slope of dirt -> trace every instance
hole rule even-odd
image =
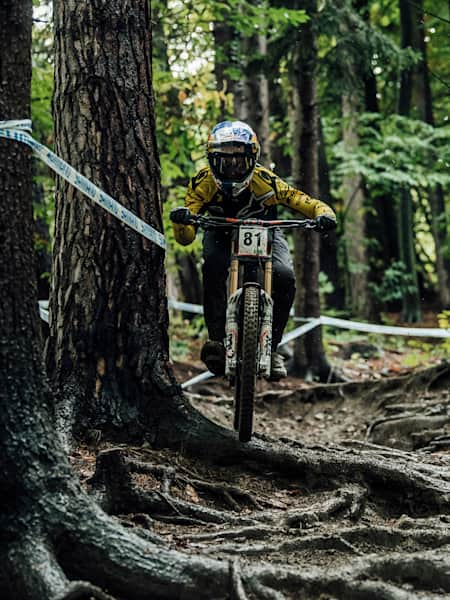
[[[297,471],[294,463],[282,472],[264,459],[251,458],[238,464],[214,464],[148,446],[80,448],[71,458],[87,489],[95,493],[107,510],[149,539],[193,555],[213,557],[230,563],[230,589],[224,591],[222,598],[363,599],[391,599],[396,600],[450,598],[450,519],[449,366],[444,363],[420,371],[405,369],[403,373],[375,379],[362,374],[353,382],[323,386],[289,378],[277,384],[261,383],[256,403],[255,439],[278,439],[277,451],[295,456],[304,466]],[[191,403],[209,418],[230,429],[232,421],[232,396],[224,380],[214,378],[187,393]],[[388,446],[373,442],[371,437],[381,423],[390,423],[392,414],[427,416],[430,407],[442,417],[438,427],[426,429],[427,421],[422,421],[422,438],[410,436],[415,427],[399,431]],[[181,382],[197,372],[195,365],[177,364],[176,368]],[[116,499],[105,501],[105,485],[114,491]]]

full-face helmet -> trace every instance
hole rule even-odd
[[[222,191],[235,197],[239,195],[249,184],[260,154],[260,146],[255,133],[251,127],[242,121],[222,121],[215,126],[208,138],[207,145],[207,156],[212,174],[217,184]]]

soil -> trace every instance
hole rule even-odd
[[[394,476],[391,483],[387,478],[385,490],[371,488],[358,475],[344,483],[325,479],[319,483],[294,474],[283,476],[273,469],[251,463],[226,465],[212,464],[145,444],[139,447],[114,447],[133,464],[132,483],[143,492],[159,494],[165,508],[144,514],[132,511],[118,516],[126,525],[159,535],[163,544],[191,554],[200,554],[229,561],[234,585],[231,592],[224,590],[223,598],[285,598],[314,600],[358,598],[427,599],[450,598],[450,522],[449,509],[406,504]],[[366,358],[351,349],[338,347],[335,362],[349,382],[325,385],[289,377],[277,383],[259,382],[255,408],[255,439],[272,439],[314,452],[360,453],[362,459],[374,456],[395,462],[396,458],[420,472],[426,469],[437,469],[447,483],[450,452],[448,365],[437,360],[423,369],[404,367],[402,354],[394,351]],[[228,429],[232,428],[233,393],[224,379],[214,377],[186,391],[192,405],[210,419]],[[253,587],[242,573],[251,565],[267,565],[302,574],[285,585],[281,595],[270,586],[263,588]],[[111,446],[101,444],[97,447],[81,447],[71,458],[88,491],[94,474],[96,454],[111,450]],[[204,371],[200,362],[174,363],[179,382],[183,382]],[[373,442],[374,431],[392,423],[392,415],[397,415],[402,427],[389,431],[386,440]],[[411,561],[427,565],[435,573],[431,579],[411,567]],[[405,418],[411,424],[411,415],[422,418],[420,427],[404,427]],[[158,465],[158,469],[143,468],[141,464]]]
[[[380,413],[377,403],[368,403],[364,397],[354,393],[343,395],[342,386],[337,387],[320,385],[293,376],[289,376],[279,382],[258,381],[255,404],[254,431],[276,438],[291,438],[308,444],[338,442],[347,439],[365,440],[367,430],[370,424]],[[412,374],[419,369],[405,366],[405,352],[381,349],[359,342],[352,342],[333,348],[332,365],[346,381],[355,383],[385,381]],[[192,404],[211,420],[228,428],[232,427],[233,417],[233,392],[225,378],[213,377],[185,390]],[[174,362],[174,368],[179,381],[183,383],[204,372],[206,367],[199,361],[193,359],[189,362]],[[439,364],[440,358],[422,362],[417,359],[421,367]],[[375,356],[363,357],[364,352]]]

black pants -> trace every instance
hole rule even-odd
[[[225,329],[227,294],[226,284],[230,262],[230,253],[231,249],[230,234],[226,232],[210,230],[204,232],[203,241],[203,259],[204,315],[210,340],[222,341],[225,336]],[[272,289],[272,295],[274,302],[274,309],[272,347],[276,349],[281,340],[283,333],[295,295],[295,278],[288,245],[280,230],[274,230],[274,236],[272,244],[273,276]]]

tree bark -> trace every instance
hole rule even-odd
[[[294,132],[293,139],[299,141],[299,148],[294,150],[294,156],[298,150],[299,166],[293,164],[294,180],[297,186],[313,197],[317,197],[319,192],[319,156],[318,152],[319,136],[319,121],[316,94],[315,72],[317,60],[315,38],[312,24],[313,18],[303,25],[297,37],[293,71],[295,105],[299,111]],[[316,233],[307,232],[295,235],[295,262],[297,286],[299,290],[295,304],[296,314],[312,318],[320,316],[319,276],[320,264],[320,238]],[[303,376],[308,369],[321,380],[328,380],[331,369],[324,352],[321,328],[317,327],[296,342],[294,348],[294,370]],[[316,11],[315,1],[301,4],[311,17]],[[300,133],[297,127],[301,127]]]
[[[333,291],[327,294],[326,301],[327,307],[337,310],[343,310],[345,303],[345,289],[342,283],[342,279],[338,263],[337,256],[338,233],[333,231],[321,239],[320,250],[320,269],[326,274],[328,281],[333,285]],[[321,119],[319,119],[319,136],[320,140],[319,147],[319,198],[331,206],[333,203],[333,199],[331,195],[331,186],[328,162],[326,152],[325,142]]]
[[[192,253],[179,253],[177,263],[179,281],[183,299],[186,302],[196,304],[202,304],[203,300],[202,282],[197,265],[197,261],[195,255]],[[192,314],[186,314],[186,318],[192,318]]]
[[[227,68],[233,67],[236,68],[236,54],[235,50],[238,43],[236,39],[236,33],[230,25],[225,21],[221,17],[217,16],[214,22],[214,45],[215,49],[214,70],[216,81],[216,88],[220,95],[220,107],[219,116],[220,120],[224,120],[228,118],[230,109],[227,95],[232,93],[235,110],[238,108],[240,95],[237,82],[231,78]],[[239,115],[239,110],[235,113]]]
[[[372,249],[369,260],[371,269],[369,276],[370,282],[380,286],[383,279],[384,273],[391,263],[399,260],[399,245],[395,204],[391,195],[384,193],[375,198],[371,205],[371,209],[367,216],[367,224],[368,230],[371,234]],[[380,109],[377,97],[377,82],[372,68],[369,73],[364,74],[365,111],[372,113],[379,113]],[[373,309],[377,317],[386,307],[381,298],[372,298]],[[368,3],[364,0],[360,6],[364,18],[369,19]]]
[[[214,28],[214,38],[216,50],[215,71],[218,91],[221,95],[221,108],[220,113],[222,120],[228,115],[225,93],[229,92],[233,94],[234,117],[248,123],[255,131],[261,146],[260,162],[270,169],[272,160],[271,156],[269,116],[270,112],[269,103],[269,85],[267,76],[264,71],[265,61],[267,57],[267,39],[265,35],[261,34],[248,37],[244,37],[223,22],[216,22]],[[237,81],[232,79],[226,72],[227,67],[241,70],[243,76]]]
[[[415,322],[419,320],[421,314],[415,251],[414,244],[414,236],[413,203],[410,189],[404,187],[401,191],[397,217],[400,260],[405,264],[405,270],[409,277],[402,304],[402,317],[407,322]],[[413,14],[417,8],[405,0],[399,0],[401,28],[401,44],[402,48],[412,47],[413,31]],[[404,68],[401,74],[398,113],[406,117],[410,115],[413,85],[413,68]]]
[[[347,266],[346,305],[351,309],[352,315],[365,319],[370,318],[372,311],[368,288],[368,271],[369,273],[366,222],[366,210],[363,180],[360,174],[346,175],[343,182],[344,195],[344,209],[345,217],[344,221],[345,233]],[[358,146],[359,142],[357,130],[357,114],[361,111],[356,92],[352,94],[345,93],[342,98],[343,132],[343,142],[348,152]]]
[[[122,224],[62,181],[58,179],[56,199],[56,230],[53,261],[53,283],[50,307],[50,341],[47,353],[48,372],[64,400],[64,416],[70,415],[77,429],[128,428],[129,434],[142,433],[143,421],[153,421],[157,416],[161,399],[176,395],[177,387],[168,364],[167,309],[165,290],[164,255],[161,249]],[[55,2],[55,85],[54,108],[57,153],[94,183],[144,220],[158,229],[162,229],[159,183],[159,167],[153,117],[150,10],[147,1],[77,2]]]
[[[431,229],[435,245],[436,259],[436,272],[438,280],[438,294],[441,308],[448,308],[450,304],[450,261],[443,255],[447,244],[447,227],[448,219],[446,215],[444,192],[441,185],[437,185],[434,189],[430,190],[428,195],[431,212]],[[425,122],[434,126],[433,106],[426,49],[423,4],[423,0],[418,0],[415,14],[414,25],[415,32],[414,41],[414,47],[421,53],[421,61],[416,65],[414,81],[414,94],[419,113],[419,118]]]
[[[247,52],[246,51],[247,63],[245,70],[245,109],[242,116],[244,120],[253,128],[256,133],[261,146],[261,150],[260,163],[269,168],[271,168],[272,159],[271,154],[270,131],[269,118],[270,114],[269,95],[269,84],[267,76],[264,70],[264,60],[267,59],[267,40],[266,36],[260,34],[246,40]],[[257,50],[255,55],[255,46]]]

